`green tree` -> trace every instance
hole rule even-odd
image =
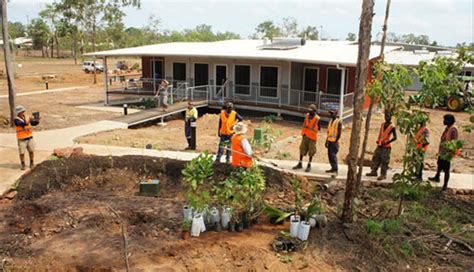
[[[257,26],[255,30],[257,35],[261,38],[264,38],[273,39],[273,38],[281,35],[281,29],[278,27],[274,25],[273,21],[269,20],[263,22],[258,25]]]
[[[40,17],[44,19],[48,24],[50,29],[51,29],[49,40],[51,47],[51,59],[53,56],[54,43],[56,46],[56,55],[59,59],[60,55],[59,50],[59,29],[58,31],[59,25],[58,27],[59,18],[60,14],[58,9],[57,8],[56,3],[52,3],[54,4],[47,4],[45,8],[41,11],[40,12]]]
[[[355,41],[356,39],[357,38],[355,33],[351,33],[351,32],[347,34],[346,40],[349,41]]]
[[[308,26],[302,30],[299,35],[300,38],[305,38],[308,40],[318,40],[319,34],[319,33],[316,26]]]
[[[45,48],[46,48],[48,44],[48,40],[50,36],[50,31],[49,27],[44,20],[40,18],[35,18],[37,19],[33,19],[27,27],[27,33],[29,37],[33,40],[33,48],[37,49],[41,49],[43,57],[47,57],[47,50],[45,53]]]
[[[293,17],[285,17],[284,19],[283,17],[281,28],[281,35],[285,37],[295,37],[299,34],[297,28],[298,30],[297,20]]]

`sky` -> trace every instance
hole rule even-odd
[[[321,0],[301,1],[293,0],[279,1],[249,0],[191,1],[161,1],[141,0],[141,9],[124,8],[126,15],[124,22],[126,26],[141,27],[148,25],[150,15],[158,16],[161,20],[163,29],[176,30],[182,30],[186,28],[193,28],[199,24],[207,24],[212,26],[214,31],[229,31],[237,33],[246,38],[255,32],[255,27],[260,23],[266,20],[271,20],[279,25],[284,17],[297,18],[299,28],[309,25],[316,26],[321,29],[323,38],[345,39],[347,33],[352,32],[357,34],[361,9],[361,0]],[[442,45],[454,45],[461,42],[469,43],[474,42],[473,16],[474,12],[473,0],[392,0],[388,25],[388,31],[403,34],[412,33],[418,35],[425,34],[429,36],[431,41],[435,40]],[[38,17],[38,13],[50,0],[10,0],[8,4],[9,21],[19,21],[25,23],[33,18]],[[385,9],[386,0],[375,0],[375,15],[373,23],[373,37],[381,31]]]

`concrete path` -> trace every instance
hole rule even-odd
[[[108,121],[101,121],[95,123],[63,129],[36,132],[34,135],[37,147],[37,164],[48,157],[52,152],[54,148],[61,147],[74,146],[74,139],[84,135],[101,131],[126,128],[126,124],[118,122]],[[18,163],[17,145],[14,132],[7,134],[0,134],[0,193],[4,191],[20,177],[24,172],[19,170]],[[97,145],[81,144],[77,146],[83,147],[85,153],[99,155],[112,155],[116,156],[129,155],[141,155],[170,158],[184,160],[190,160],[198,156],[200,153],[179,151],[149,150],[137,148]],[[311,173],[306,173],[302,170],[294,171],[291,168],[295,165],[296,161],[280,160],[268,160],[278,165],[278,168],[284,171],[294,173],[305,176],[321,179],[329,179],[330,175],[323,172],[329,168],[329,164],[313,163]],[[474,175],[470,174],[462,174],[452,173],[449,186],[450,188],[474,190]],[[340,165],[339,174],[335,179],[344,181],[347,174],[347,165]],[[370,170],[367,166],[364,170],[363,182],[377,182],[376,178],[364,176]],[[395,173],[400,172],[400,169],[389,170],[387,180],[381,182],[390,183],[391,179]],[[435,175],[433,171],[424,171],[425,178]],[[434,183],[435,186],[441,186],[441,183]]]
[[[16,96],[29,96],[34,95],[47,93],[51,93],[67,91],[84,89],[90,87],[79,86],[77,87],[70,87],[53,89],[45,90],[32,91],[30,92],[17,93]],[[8,98],[8,95],[0,95],[0,98]]]

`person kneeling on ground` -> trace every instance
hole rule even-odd
[[[327,139],[324,146],[328,149],[328,158],[332,169],[326,170],[326,173],[334,173],[337,175],[338,171],[338,167],[337,154],[339,150],[339,141],[341,136],[342,128],[342,124],[339,119],[337,115],[337,110],[329,110],[331,120],[328,125],[327,135]]]
[[[442,170],[444,173],[444,184],[441,191],[446,191],[448,187],[448,183],[450,178],[450,171],[451,161],[455,156],[459,154],[459,150],[449,150],[446,146],[450,141],[457,140],[459,134],[457,129],[454,125],[455,121],[455,117],[451,114],[445,114],[444,117],[443,123],[446,127],[441,137],[439,148],[438,158],[437,163],[437,171],[435,176],[428,179],[431,181],[436,182],[440,182],[440,174]]]
[[[382,180],[386,179],[387,171],[389,167],[391,151],[391,143],[397,140],[396,130],[391,121],[392,115],[390,112],[385,112],[385,122],[381,126],[377,142],[377,147],[374,152],[373,158],[372,159],[371,172],[366,175],[376,177],[378,168],[381,167],[381,175],[376,180]],[[392,134],[393,138],[390,138]]]
[[[35,126],[39,124],[40,117],[38,115],[34,117],[28,117],[26,114],[26,109],[20,105],[15,108],[17,115],[14,120],[14,123],[16,127],[16,132],[18,144],[20,161],[21,163],[21,170],[25,170],[25,154],[28,149],[30,161],[30,168],[34,167],[34,152],[35,144],[33,138],[32,126]]]
[[[252,157],[253,153],[251,146],[245,135],[247,132],[247,125],[242,122],[238,122],[234,127],[234,131],[235,133],[231,140],[232,144],[232,166],[235,167],[249,168],[253,166],[253,161]]]
[[[320,117],[316,113],[316,109],[317,111],[316,105],[312,104],[309,107],[309,112],[306,114],[301,133],[302,139],[300,146],[300,157],[299,161],[297,165],[293,167],[294,170],[302,168],[302,162],[305,155],[309,155],[309,160],[305,172],[311,172],[311,164],[313,156],[316,154],[316,144],[318,133],[320,129]]]
[[[226,163],[230,163],[231,151],[230,152],[231,139],[234,133],[233,128],[238,121],[242,121],[243,119],[237,112],[233,110],[233,103],[228,101],[221,111],[218,128],[219,144],[215,162],[220,162],[222,156],[224,152],[224,149],[226,149]]]

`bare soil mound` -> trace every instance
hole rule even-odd
[[[251,229],[238,233],[207,231],[199,237],[186,241],[181,239],[182,208],[185,203],[181,171],[186,162],[176,160],[141,156],[106,157],[87,156],[46,161],[38,165],[30,172],[21,177],[16,199],[10,203],[0,199],[0,258],[5,260],[5,268],[15,270],[88,271],[102,271],[125,270],[122,225],[127,238],[130,266],[134,270],[199,271],[265,271],[291,271],[296,270],[317,271],[340,270],[402,270],[408,267],[415,269],[463,270],[473,266],[473,262],[451,250],[443,251],[444,241],[435,247],[436,252],[450,252],[447,259],[434,255],[425,255],[402,259],[395,255],[387,255],[387,251],[364,229],[363,224],[357,224],[345,231],[333,213],[329,213],[328,227],[311,231],[309,244],[306,250],[282,256],[272,250],[270,243],[283,230],[288,231],[289,223],[272,226],[263,214]],[[264,168],[268,188],[265,193],[266,201],[278,207],[288,209],[295,203],[289,176],[269,168]],[[363,190],[361,196],[362,214],[377,214],[388,197],[387,190],[382,188],[368,188]],[[143,197],[137,195],[139,180],[158,178],[161,182],[160,197]],[[344,194],[343,187],[332,186],[320,194],[325,205],[338,209]],[[232,171],[228,165],[217,164],[214,178],[223,180]],[[303,194],[308,199],[312,187],[307,180],[301,180]],[[438,201],[428,204],[438,210],[447,203]],[[416,235],[427,235],[414,229],[408,239],[418,239]],[[472,209],[472,197],[465,203],[468,209]],[[407,239],[402,232],[400,238]]]

